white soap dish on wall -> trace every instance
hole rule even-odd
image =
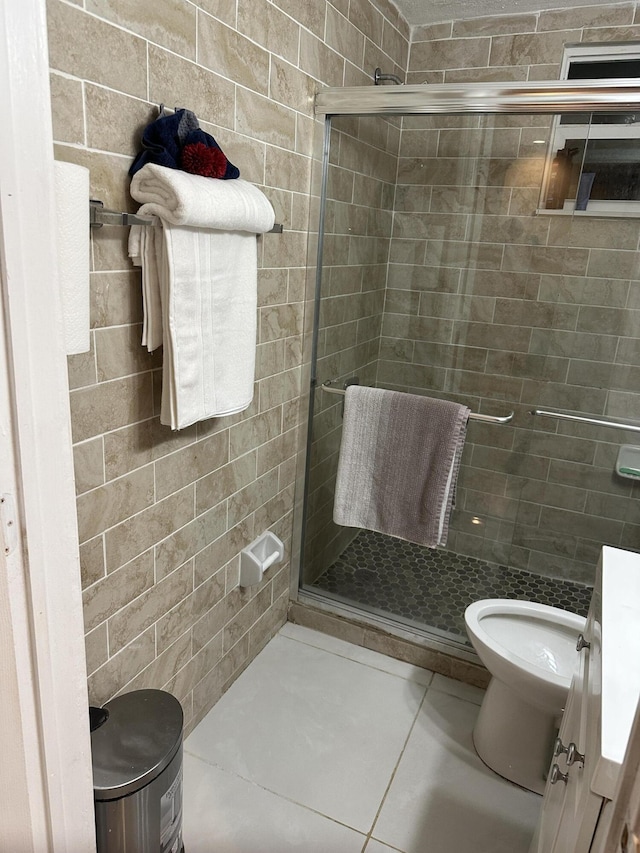
[[[272,565],[284,559],[284,544],[272,531],[265,531],[246,548],[242,549],[241,555],[239,586],[244,587],[253,585],[261,582],[264,572]]]
[[[615,470],[618,475],[626,478],[635,479],[640,479],[640,446],[628,445],[622,445],[619,450]]]

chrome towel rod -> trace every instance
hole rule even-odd
[[[514,411],[505,416],[492,416],[471,412],[469,416],[469,420],[495,424],[507,424],[514,418]],[[346,394],[346,390],[331,387],[329,382],[321,383],[321,388],[329,393],[343,396]]]
[[[160,224],[159,218],[154,216],[149,217],[123,212],[114,211],[105,209],[102,201],[91,199],[89,203],[90,205],[90,227],[98,228],[104,225],[111,225],[126,226],[137,225],[156,226]],[[283,233],[283,225],[277,222],[268,233]]]
[[[607,427],[636,432],[640,432],[640,424],[636,424],[590,417],[575,415],[567,413],[538,409],[534,409],[529,413],[533,416],[539,416],[575,422]]]

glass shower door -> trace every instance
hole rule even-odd
[[[526,598],[585,612],[601,543],[636,547],[640,538],[633,522],[638,489],[614,473],[616,451],[627,433],[530,415],[532,409],[543,407],[604,415],[635,411],[640,345],[636,335],[637,229],[635,222],[544,210],[544,189],[553,116],[420,116],[398,119],[337,117],[332,120],[326,200],[305,532],[302,586],[456,643],[466,643],[463,615],[466,604],[485,597]],[[329,379],[338,387],[349,381],[460,402],[479,413],[498,415],[515,412],[510,425],[469,423],[447,548],[429,549],[380,534],[335,526],[331,518],[341,430],[342,399],[321,389]]]

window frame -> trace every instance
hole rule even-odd
[[[550,184],[553,161],[558,150],[564,147],[568,139],[584,139],[585,143],[591,139],[638,139],[639,155],[640,161],[640,117],[637,123],[625,125],[561,123],[563,117],[570,117],[572,113],[564,113],[554,116],[551,126],[537,213],[544,215],[563,215],[630,218],[628,217],[640,217],[640,201],[624,201],[612,199],[589,200],[587,210],[575,210],[576,198],[566,198],[562,208],[552,209],[545,206]],[[560,80],[567,80],[571,66],[576,62],[605,62],[621,58],[640,61],[640,42],[612,42],[593,44],[566,44],[560,71]],[[629,79],[627,78],[602,78],[597,79]],[[640,74],[637,81],[640,87]]]

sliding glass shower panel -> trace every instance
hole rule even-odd
[[[414,116],[401,119],[339,117],[332,119],[326,202],[303,570],[303,585],[463,642],[465,604],[483,597],[524,597],[581,611],[586,606],[599,548],[602,543],[638,547],[637,488],[613,472],[620,443],[633,443],[633,434],[530,415],[533,408],[548,407],[571,412],[632,418],[638,402],[637,269],[637,227],[632,219],[593,218],[588,211],[546,211],[544,186],[554,155],[548,148],[553,116]],[[515,416],[509,425],[469,423],[447,549],[430,550],[377,534],[334,525],[331,516],[341,430],[342,400],[320,388],[329,379],[339,387],[350,381],[465,403],[475,413]]]

